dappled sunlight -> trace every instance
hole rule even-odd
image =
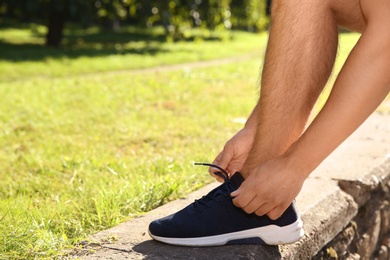
[[[71,36],[64,37],[64,48],[43,47],[42,33],[36,35],[25,29],[13,29],[11,35],[20,35],[17,37],[9,36],[1,30],[8,30],[0,27],[0,50],[1,54],[0,61],[0,81],[25,80],[35,77],[47,77],[70,76],[121,70],[129,70],[174,64],[238,56],[250,52],[261,51],[264,46],[264,40],[267,34],[253,34],[242,32],[231,33],[233,39],[223,42],[225,48],[220,48],[221,41],[205,41],[168,43],[162,40],[163,35],[156,31],[143,31],[130,27],[117,32],[94,30],[85,32],[76,30]],[[263,45],[258,46],[261,41]]]

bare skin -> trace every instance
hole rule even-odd
[[[231,173],[239,170],[246,180],[239,189],[231,194],[234,198],[233,203],[248,213],[260,215],[266,214],[272,219],[278,219],[299,193],[305,180],[318,165],[354,131],[358,128],[377,107],[390,91],[390,0],[352,0],[340,1],[334,0],[316,1],[304,0],[299,2],[288,0],[276,0],[273,2],[270,35],[262,76],[261,97],[244,128],[229,140],[214,162]],[[337,79],[327,102],[319,114],[305,131],[306,124],[311,111],[332,70],[337,48],[337,25],[361,32],[362,36],[348,58]]]

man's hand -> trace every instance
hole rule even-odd
[[[281,156],[273,159],[252,170],[249,177],[243,182],[239,189],[238,189],[230,195],[234,197],[233,202],[236,206],[241,208],[248,213],[254,213],[260,216],[266,214],[272,219],[276,219],[280,217],[299,193],[306,178],[306,175],[301,170],[294,167],[289,158],[285,156]]]
[[[215,164],[226,170],[229,174],[233,174],[237,171],[240,171],[247,158],[253,143],[255,133],[253,132],[256,130],[246,127],[241,130],[234,135],[225,145],[222,151],[218,155],[212,163]],[[213,174],[217,169],[210,167],[209,171],[218,181],[223,182],[223,179],[218,176]]]

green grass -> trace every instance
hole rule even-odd
[[[198,188],[211,180],[205,168],[195,168],[191,163],[195,161],[210,161],[228,138],[243,125],[232,122],[234,118],[247,116],[255,101],[257,74],[260,65],[259,58],[240,63],[201,69],[182,68],[176,71],[160,73],[132,73],[131,68],[137,68],[239,55],[261,50],[265,45],[264,36],[239,33],[231,35],[238,41],[216,42],[181,42],[173,44],[158,43],[159,47],[165,50],[154,54],[147,53],[105,54],[107,50],[103,45],[102,55],[92,46],[82,48],[78,46],[68,50],[45,49],[37,44],[42,39],[24,29],[4,29],[0,34],[8,54],[1,62],[0,107],[0,258],[35,258],[59,256],[92,233],[115,225],[133,216],[149,210]],[[100,73],[119,69],[129,71],[121,73]],[[93,55],[81,55],[93,51]]]
[[[196,168],[191,163],[195,161],[211,162],[224,144],[242,125],[237,118],[247,118],[257,100],[257,82],[261,56],[245,61],[199,69],[183,68],[168,72],[150,72],[136,73],[131,69],[183,62],[213,59],[264,50],[266,40],[265,36],[240,33],[232,33],[233,40],[220,43],[215,41],[166,43],[157,40],[154,44],[161,50],[155,53],[144,52],[145,41],[139,38],[140,53],[126,52],[118,53],[109,48],[112,43],[99,45],[104,39],[119,41],[114,34],[96,32],[94,45],[88,35],[78,35],[88,43],[84,48],[83,44],[69,45],[66,50],[46,49],[36,44],[43,43],[39,26],[34,34],[24,28],[0,30],[0,43],[7,48],[7,57],[0,61],[0,168],[0,259],[51,258],[60,257],[92,233],[108,228],[169,201],[180,197],[212,180],[204,168]],[[358,35],[354,34],[343,35],[338,64],[342,63]],[[126,50],[137,49],[135,42],[122,43]],[[102,71],[128,70],[121,73],[102,73]],[[144,37],[157,37],[154,31]]]

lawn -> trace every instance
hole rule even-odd
[[[225,141],[243,126],[242,119],[247,117],[256,102],[258,74],[267,36],[244,33],[231,33],[230,40],[165,43],[159,40],[158,32],[140,32],[133,28],[128,28],[118,35],[91,30],[66,39],[67,47],[63,49],[45,49],[39,45],[42,41],[42,28],[35,25],[33,32],[27,28],[0,28],[0,50],[6,52],[0,62],[0,159],[0,258],[13,259],[56,257],[64,254],[92,233],[111,227],[130,218],[148,211],[166,202],[180,197],[212,181],[205,168],[192,166],[194,161],[211,162],[222,147]],[[140,72],[134,69],[241,55],[250,53],[260,53],[247,60],[204,68],[192,68],[188,66],[165,72],[148,71]],[[341,41],[338,69],[358,38],[358,34],[343,34]],[[131,36],[126,36],[126,32],[137,32],[137,40]],[[155,51],[144,51],[152,45]]]
[[[150,39],[135,41],[131,35],[127,44],[123,34],[119,34],[119,41],[114,34],[104,32],[93,37],[113,40],[100,45],[79,45],[59,50],[41,48],[42,36],[24,28],[5,28],[0,33],[3,57],[0,63],[0,130],[0,258],[21,258],[54,257],[62,254],[92,233],[112,226],[181,196],[211,181],[206,169],[192,166],[193,161],[211,161],[226,139],[242,126],[233,119],[247,116],[255,101],[257,75],[260,65],[259,61],[265,44],[265,36],[246,33],[233,33],[227,42],[209,41],[166,43],[160,41],[150,42],[159,50],[148,54],[143,47]],[[193,69],[187,66],[170,72],[135,72],[131,69],[241,55],[257,52],[259,57],[237,64],[230,64],[200,69]],[[121,54],[109,49],[117,40],[129,49]],[[89,39],[88,33],[78,37]],[[139,53],[131,50],[137,48],[141,45]]]

